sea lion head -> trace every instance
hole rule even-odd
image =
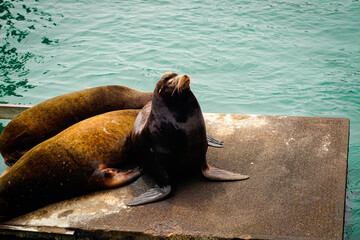
[[[190,91],[190,77],[187,75],[179,75],[175,73],[171,72],[166,72],[161,78],[158,82],[153,93],[158,94],[164,98],[168,98],[177,95],[181,95],[182,93]]]

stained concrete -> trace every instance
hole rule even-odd
[[[343,227],[347,166],[349,131],[349,120],[338,118],[298,117],[228,114],[205,114],[208,132],[224,141],[224,149],[209,148],[207,155],[209,162],[214,166],[249,175],[250,179],[237,182],[211,182],[201,178],[190,179],[179,185],[171,198],[157,203],[136,207],[128,207],[124,204],[148,189],[150,184],[144,177],[130,185],[112,190],[99,192],[50,205],[36,211],[9,221],[0,226],[0,234],[15,234],[22,230],[23,236],[31,237],[36,232],[46,239],[46,233],[61,239],[79,239],[91,237],[108,239],[129,238],[215,238],[259,239],[343,239]]]

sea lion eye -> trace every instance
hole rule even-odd
[[[162,76],[164,82],[167,82],[172,79],[176,76],[178,75],[175,73],[171,73],[171,72],[168,74],[164,74],[163,78]]]

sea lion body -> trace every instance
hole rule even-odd
[[[173,115],[172,111],[166,107],[158,107],[164,103],[155,98],[154,101],[146,105],[142,110],[134,125],[132,136],[132,144],[136,154],[143,154],[137,157],[142,164],[147,169],[151,169],[150,173],[157,170],[151,170],[155,167],[154,160],[159,165],[165,165],[170,175],[190,175],[192,171],[198,172],[205,160],[205,156],[207,148],[206,135],[206,131],[203,117],[197,102],[191,101],[184,103],[185,109],[192,109],[195,111],[185,111],[180,115]],[[139,130],[138,124],[143,118],[147,118],[146,124]],[[156,154],[156,161],[151,157],[143,157],[147,155],[146,150]],[[192,100],[190,96],[185,99]],[[157,106],[152,109],[153,104]],[[141,149],[141,152],[135,149]],[[189,95],[193,93],[188,92]],[[148,114],[148,116],[142,116]],[[156,178],[156,175],[152,177]]]
[[[152,100],[152,92],[143,92],[123,86],[115,85],[110,85],[86,89],[62,95],[52,98],[40,103],[21,113],[8,124],[4,129],[0,137],[0,151],[4,158],[6,164],[11,166],[29,150],[36,145],[57,134],[68,127],[84,119],[100,114],[111,111],[125,109],[140,109],[148,102]]]
[[[18,162],[4,175],[0,179],[0,216],[15,216],[37,208],[52,202],[76,196],[93,190],[117,187],[135,179],[140,175],[139,169],[130,170],[125,172],[116,170],[120,168],[134,167],[130,164],[128,155],[130,151],[129,138],[135,119],[140,110],[120,110],[99,115],[82,121],[70,127],[53,137],[39,144],[24,154]]]
[[[134,206],[148,203],[160,200],[168,196],[171,191],[171,185],[185,176],[200,173],[205,177],[209,179],[222,181],[243,180],[249,178],[247,176],[230,172],[212,167],[206,163],[206,152],[208,147],[205,123],[200,106],[196,98],[190,89],[190,78],[186,75],[181,76],[174,73],[168,72],[160,79],[155,88],[152,101],[143,108],[136,119],[131,136],[132,149],[135,157],[139,162],[141,167],[156,181],[158,185],[126,204],[129,206]]]

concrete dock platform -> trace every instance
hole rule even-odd
[[[126,207],[125,203],[144,192],[150,184],[147,178],[143,177],[130,185],[111,190],[98,192],[50,205],[1,224],[0,229],[0,239],[18,238],[71,239],[133,239],[158,238],[195,239],[199,238],[216,239],[227,239],[231,238],[242,239],[343,239],[343,229],[349,136],[349,120],[340,118],[298,117],[228,114],[205,114],[208,132],[220,139],[224,140],[224,149],[209,148],[207,155],[209,161],[213,166],[250,175],[250,179],[237,182],[213,182],[200,178],[189,179],[178,186],[173,196],[161,202],[137,207]]]

